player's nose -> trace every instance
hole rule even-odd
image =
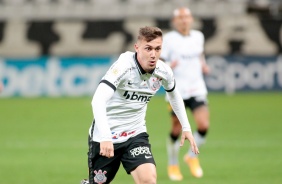
[[[156,52],[157,51],[153,50],[151,52],[151,58],[155,58],[156,56]]]

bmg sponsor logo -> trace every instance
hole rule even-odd
[[[122,95],[126,98],[124,99],[128,99],[134,101],[138,101],[148,103],[150,100],[152,96],[153,95],[138,94],[137,92],[133,92],[133,93],[128,91],[124,91],[126,92]]]

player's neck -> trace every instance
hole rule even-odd
[[[179,33],[184,36],[188,36],[190,34],[190,30],[188,29],[186,30],[178,30]]]

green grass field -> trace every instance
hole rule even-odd
[[[200,149],[200,158],[204,173],[204,177],[200,179],[192,178],[186,165],[182,162],[182,158],[188,147],[188,141],[182,149],[179,157],[184,178],[182,182],[170,182],[166,173],[167,158],[165,144],[169,131],[170,121],[166,103],[163,96],[157,96],[152,99],[149,105],[147,117],[147,124],[154,155],[157,163],[158,183],[163,184],[179,183],[200,184],[278,184],[282,183],[282,132],[282,93],[275,93],[241,93],[231,96],[223,94],[211,93],[209,97],[211,116],[211,128],[209,132],[207,144]],[[0,99],[0,184],[78,184],[82,178],[87,178],[87,134],[92,118],[92,112],[90,104],[91,96],[81,98],[14,98]],[[131,176],[126,174],[121,166],[113,184],[122,184],[133,183]],[[194,122],[190,115],[190,123],[194,128]]]

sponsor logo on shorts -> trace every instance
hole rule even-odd
[[[98,170],[97,172],[96,170],[94,171],[95,175],[94,179],[95,183],[102,184],[106,182],[107,178],[105,175],[107,172],[108,171],[103,171],[102,173],[102,170]]]
[[[130,150],[131,155],[134,157],[140,155],[152,155],[150,151],[149,147],[145,146],[141,146],[134,148]]]
[[[147,159],[152,158],[152,156],[149,156],[145,155],[146,160]]]

